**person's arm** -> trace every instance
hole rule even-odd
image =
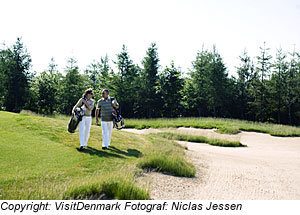
[[[98,118],[100,109],[96,109],[95,116],[96,120],[96,124],[99,124],[99,119]]]
[[[99,120],[98,117],[101,110],[101,108],[100,101],[98,101],[96,109],[95,117],[96,119],[96,124],[99,124]]]
[[[119,105],[116,99],[114,99],[113,103],[113,107],[117,109],[119,109]]]
[[[74,110],[78,107],[80,107],[82,104],[82,100],[84,99],[80,98],[73,108],[72,110],[72,114],[74,114]]]

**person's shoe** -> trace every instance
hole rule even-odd
[[[106,147],[102,147],[103,150],[106,150],[108,148]]]
[[[84,150],[84,146],[79,146],[81,147],[77,150],[82,151]]]

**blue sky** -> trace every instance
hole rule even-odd
[[[276,49],[281,47],[286,51],[292,51],[295,45],[296,50],[300,52],[300,0],[228,0],[224,1],[216,0],[116,0],[103,1],[99,0],[71,1],[46,0],[42,1],[32,0],[23,1],[19,0],[0,0],[0,41],[9,45],[15,42],[17,36],[22,36],[24,42],[32,56],[33,69],[39,71],[46,69],[51,57],[55,58],[56,62],[61,69],[65,66],[67,57],[74,56],[78,59],[79,66],[82,71],[93,59],[98,60],[106,54],[114,61],[123,43],[127,46],[131,57],[135,63],[140,63],[151,42],[157,43],[161,66],[164,67],[174,60],[176,66],[181,66],[183,71],[187,71],[195,57],[198,50],[203,46],[210,49],[215,44],[231,74],[235,74],[235,66],[239,64],[238,57],[246,47],[251,57],[259,54],[259,47],[266,41],[267,46],[271,48],[271,54],[275,54]]]

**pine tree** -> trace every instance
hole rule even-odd
[[[187,103],[189,104],[190,114],[196,116],[208,116],[210,115],[208,107],[208,103],[212,103],[211,89],[210,78],[211,69],[210,64],[212,58],[211,54],[208,50],[204,50],[204,48],[201,49],[203,50],[198,52],[196,58],[192,63],[192,67],[189,73],[190,81],[186,81],[185,94],[187,97]]]
[[[181,102],[183,86],[183,80],[181,77],[181,73],[180,68],[176,68],[173,61],[172,60],[170,67],[166,67],[162,72],[160,75],[159,80],[158,93],[161,97],[162,101],[161,114],[162,117],[176,117],[180,115],[181,113]]]
[[[134,105],[136,101],[136,92],[137,88],[136,81],[137,73],[138,71],[132,60],[130,58],[129,54],[125,45],[123,45],[122,48],[121,52],[117,55],[117,61],[114,63],[117,65],[118,71],[116,76],[114,80],[115,92],[121,107],[122,115],[126,117],[133,117],[134,115]]]
[[[59,112],[68,115],[71,113],[73,107],[81,96],[83,92],[86,87],[82,76],[79,72],[79,69],[77,65],[77,60],[73,57],[67,59],[67,65],[64,71],[66,75],[62,81],[62,85],[61,89],[59,93],[59,105],[58,103]]]
[[[17,38],[16,42],[11,48],[7,48],[1,51],[1,67],[3,80],[2,81],[2,86],[4,85],[5,90],[3,90],[4,95],[3,101],[3,105],[7,111],[11,111],[18,112],[24,107],[29,90],[29,83],[33,77],[33,73],[30,71],[31,65],[31,57],[26,48],[21,40],[21,38]]]
[[[238,108],[237,108],[240,113],[240,114],[239,118],[244,119],[246,119],[246,116],[248,112],[248,104],[251,100],[249,91],[251,82],[251,71],[253,69],[253,65],[250,58],[247,53],[246,49],[245,49],[242,54],[239,58],[240,60],[240,64],[237,68],[238,79],[237,80],[237,97],[238,103],[237,101]]]
[[[8,94],[7,95],[6,80],[6,70],[8,69],[7,66],[8,54],[6,48],[2,48],[0,51],[0,110],[4,110],[5,108],[5,99]]]
[[[107,55],[104,56],[106,57],[101,57],[100,61],[101,62],[97,64],[100,73],[98,78],[100,82],[99,85],[101,90],[105,88],[110,89],[113,85],[113,74],[114,74],[112,69],[109,64],[109,59]]]
[[[288,111],[288,122],[289,124],[293,124],[297,123],[292,120],[293,114],[293,109],[296,103],[299,98],[300,91],[299,90],[299,83],[300,85],[299,78],[299,68],[297,62],[297,55],[295,51],[295,49],[291,54],[290,52],[291,59],[288,66],[289,67],[285,77],[286,79],[286,90],[285,95],[283,99]]]
[[[100,95],[101,94],[100,92],[105,88],[109,88],[111,87],[112,75],[112,70],[109,64],[109,59],[107,55],[104,56],[106,57],[101,57],[100,62],[98,62],[94,60],[87,68],[84,72],[88,77],[88,85],[92,87],[96,93]]]
[[[260,80],[257,84],[258,85],[256,89],[254,105],[256,110],[259,121],[266,121],[269,117],[270,114],[268,108],[267,110],[268,104],[268,100],[269,94],[268,96],[267,82],[270,78],[270,70],[272,65],[270,60],[272,59],[272,56],[268,54],[269,48],[266,48],[265,42],[264,41],[264,46],[260,48],[260,54],[257,58],[257,65],[256,69],[259,76]]]
[[[100,88],[100,81],[99,79],[100,73],[98,65],[98,63],[94,60],[90,65],[89,64],[87,68],[84,72],[88,77],[88,83],[94,90]]]
[[[288,65],[286,61],[287,56],[283,51],[281,48],[277,50],[276,56],[276,60],[274,63],[273,68],[274,68],[271,80],[272,88],[272,94],[271,92],[272,97],[275,102],[275,107],[271,109],[276,110],[277,111],[277,122],[281,124],[281,115],[283,103],[282,101],[287,87],[286,79],[286,75],[288,67]]]
[[[47,70],[41,73],[36,79],[36,85],[37,89],[38,101],[39,112],[45,114],[53,114],[53,113],[56,108],[58,96],[59,86],[62,79],[62,75],[58,72],[57,67],[53,58],[51,58],[51,61],[49,65]]]
[[[223,117],[228,115],[229,95],[228,89],[229,81],[225,66],[221,57],[214,46],[212,51],[202,49],[202,51],[197,53],[196,59],[193,63],[192,69],[190,73],[193,89],[194,87],[195,92],[191,94],[196,96],[195,102],[197,106],[198,112],[198,116],[212,116],[216,117],[219,116]]]
[[[157,96],[158,73],[159,65],[159,61],[156,44],[152,43],[148,49],[142,63],[143,68],[141,72],[141,83],[139,91],[138,106],[143,108],[140,109],[142,115],[143,115],[148,118],[155,117],[159,116],[159,110],[161,107],[161,102],[159,96]]]
[[[229,84],[228,79],[228,74],[225,65],[221,56],[217,51],[215,45],[213,47],[212,53],[211,70],[210,83],[212,84],[211,89],[212,97],[213,99],[211,105],[213,112],[213,116],[216,117],[224,117],[229,116],[228,108],[230,107],[229,100],[229,95],[228,88]]]

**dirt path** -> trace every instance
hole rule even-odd
[[[300,200],[300,138],[289,138],[273,137],[267,134],[251,132],[243,132],[237,135],[212,134],[216,132],[211,130],[201,129],[180,128],[176,131],[192,132],[204,135],[207,131],[206,136],[213,135],[227,139],[227,137],[240,139],[242,143],[248,145],[248,147],[238,148],[231,148],[211,146],[207,144],[184,142],[179,143],[188,146],[187,156],[197,169],[197,173],[195,178],[189,178],[177,177],[156,173],[150,173],[145,175],[144,180],[150,181],[152,190],[151,195],[152,199],[296,199]],[[144,133],[151,133],[147,128]],[[159,132],[157,128],[154,132]]]

